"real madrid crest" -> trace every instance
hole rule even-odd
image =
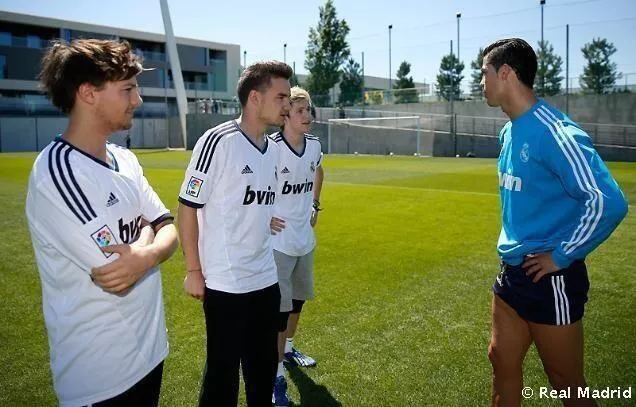
[[[312,161],[310,165],[310,168],[312,172],[315,172],[315,165],[313,161]]]
[[[521,161],[525,163],[529,161],[529,145],[528,143],[524,143],[521,149],[520,156]]]

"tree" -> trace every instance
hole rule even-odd
[[[308,91],[314,95],[326,95],[340,79],[340,67],[349,56],[350,52],[346,37],[350,30],[346,20],[338,20],[335,7],[332,0],[327,0],[324,6],[319,8],[319,21],[317,26],[310,28],[307,48],[305,52],[306,57],[304,65],[308,72],[308,76],[305,85]]]
[[[296,86],[300,86],[300,84],[296,74],[294,72],[291,77],[289,81],[290,81],[290,85],[293,87]]]
[[[540,96],[552,96],[560,93],[561,89],[561,82],[563,78],[561,75],[562,71],[562,58],[554,53],[554,47],[547,41],[539,41],[539,46],[537,54],[538,66],[534,84],[535,93]]]
[[[460,84],[464,77],[461,74],[464,68],[464,64],[458,61],[457,56],[453,54],[443,56],[441,62],[439,72],[437,76],[437,87],[436,92],[439,99],[450,100],[450,96],[453,95],[453,99],[457,100],[460,96]]]
[[[415,88],[414,82],[411,76],[408,76],[411,69],[411,64],[404,60],[400,65],[397,74],[397,80],[393,87],[396,91],[394,92],[395,98],[395,103],[416,103],[418,100],[417,91],[413,88]]]
[[[483,94],[481,85],[482,71],[481,71],[483,64],[483,48],[479,48],[477,58],[471,62],[471,67],[472,71],[471,76],[470,93],[472,97],[478,98],[482,98]]]
[[[583,74],[580,78],[580,84],[585,93],[594,93],[599,94],[611,92],[616,82],[621,76],[617,71],[616,64],[610,61],[610,57],[616,52],[615,46],[604,38],[593,39],[591,43],[586,43],[582,49],[583,55],[587,62]]]
[[[363,78],[360,64],[356,62],[353,58],[350,58],[342,71],[342,78],[340,84],[340,88],[339,103],[346,105],[353,105],[362,101],[362,96]]]

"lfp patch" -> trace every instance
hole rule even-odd
[[[198,197],[203,183],[203,180],[200,179],[193,176],[189,179],[188,185],[186,190],[186,194],[194,197]]]
[[[100,249],[107,246],[117,244],[117,242],[111,229],[106,225],[105,225],[91,235],[91,237],[96,244],[97,244]],[[113,253],[108,253],[102,252],[108,259]]]

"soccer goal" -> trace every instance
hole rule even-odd
[[[327,148],[328,153],[392,155],[432,155],[434,138],[429,129],[431,128],[421,116],[398,116],[394,117],[387,117],[328,119]]]

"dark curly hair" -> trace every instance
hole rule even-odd
[[[39,77],[41,87],[47,94],[52,103],[66,114],[70,113],[74,107],[77,90],[83,83],[88,83],[99,88],[107,82],[127,80],[141,73],[143,69],[140,57],[132,53],[130,44],[126,41],[87,39],[78,39],[68,43],[61,41],[54,41],[47,50],[42,59]]]

